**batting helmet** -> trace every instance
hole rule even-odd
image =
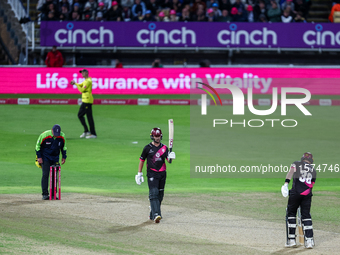
[[[153,128],[151,131],[150,136],[151,140],[154,140],[154,137],[159,137],[160,135],[162,141],[162,132],[160,128],[156,127],[157,128]]]
[[[311,163],[309,164],[312,164],[314,160],[313,158],[313,155],[309,152],[305,152],[302,157],[301,160],[301,161],[306,160],[307,160]]]

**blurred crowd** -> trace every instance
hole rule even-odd
[[[38,0],[37,8],[41,13],[41,19],[47,21],[149,21],[172,22],[185,21],[226,22],[281,22],[285,23],[296,22],[306,22],[308,14],[311,4],[311,0],[205,0],[120,0]]]

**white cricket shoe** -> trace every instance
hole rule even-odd
[[[161,216],[157,215],[154,219],[155,224],[156,223],[159,223],[161,219]]]
[[[289,238],[288,243],[286,243],[285,247],[294,248],[298,247],[297,246],[296,241],[294,239],[290,239]]]
[[[97,136],[95,135],[90,134],[86,136],[86,139],[97,138]]]
[[[85,132],[79,136],[81,137],[79,138],[84,138],[89,135],[91,135],[91,133],[89,132]]]
[[[311,239],[307,239],[306,241],[305,248],[308,249],[313,249],[313,247],[314,245],[312,240]]]

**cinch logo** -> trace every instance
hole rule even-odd
[[[250,32],[243,30],[236,31],[237,29],[237,25],[235,24],[230,24],[229,29],[231,30],[222,30],[218,33],[217,38],[218,42],[224,45],[238,45],[243,43],[247,45],[277,45],[277,35],[275,31],[269,30],[265,27],[262,28],[262,32],[261,30],[254,30]]]
[[[62,44],[77,44],[79,39],[81,41],[78,43],[85,44],[99,44],[97,43],[103,44],[106,37],[109,41],[109,45],[114,43],[114,34],[111,30],[107,29],[106,29],[102,26],[99,27],[99,31],[98,29],[91,29],[88,31],[86,31],[82,29],[77,29],[73,30],[75,24],[71,23],[66,24],[66,29],[58,29],[55,33],[54,38],[57,43]]]
[[[316,32],[312,30],[310,30],[306,31],[303,35],[303,40],[306,44],[311,46],[314,45],[325,45],[328,40],[330,45],[340,45],[340,31],[335,34],[334,32],[330,31],[323,31],[322,33],[323,27],[321,24],[317,24],[315,27]]]
[[[182,27],[181,30],[177,29],[174,29],[170,31],[167,31],[163,29],[156,30],[156,24],[151,22],[148,26],[149,30],[147,29],[143,29],[138,31],[136,37],[137,41],[142,44],[161,44],[159,43],[168,44],[187,44],[187,40],[188,38],[188,43],[192,44],[196,44],[196,35],[194,31],[192,30],[186,29],[186,27]]]

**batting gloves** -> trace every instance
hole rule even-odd
[[[143,173],[142,172],[138,172],[138,173],[135,177],[136,184],[140,185],[142,185],[140,184],[144,182]]]
[[[175,152],[170,152],[168,156],[168,159],[175,159],[176,157]]]
[[[281,188],[281,192],[283,196],[283,197],[287,197],[289,193],[288,187],[288,183],[285,183]]]

